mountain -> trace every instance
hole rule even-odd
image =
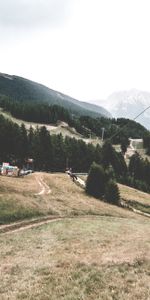
[[[118,117],[122,117],[126,118],[133,119],[145,109],[149,106],[150,106],[150,93],[133,89],[131,89],[133,90],[116,92],[111,95],[104,101],[100,102],[103,106],[111,112],[112,116],[116,118]],[[137,118],[137,121],[147,128],[150,129],[150,109],[147,110],[147,111],[143,113],[140,117]]]
[[[61,93],[53,90],[43,85],[21,77],[0,73],[0,95],[9,97],[12,99],[22,102],[42,102],[47,103],[51,105],[56,104],[62,106],[72,112],[72,114],[87,115],[93,117],[99,117],[103,116],[111,118],[111,114],[107,110],[100,106],[84,102],[79,101]]]

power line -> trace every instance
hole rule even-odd
[[[121,129],[109,138],[108,140],[110,140],[121,132],[124,128],[128,126],[129,122],[128,123],[124,125]],[[130,119],[134,121],[146,111],[150,108],[150,106],[149,106],[141,112],[135,117],[132,119]]]
[[[150,108],[150,106],[149,106],[145,109],[132,120],[135,120],[146,111]]]

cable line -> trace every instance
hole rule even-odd
[[[121,128],[120,129],[120,130],[110,137],[108,140],[110,140],[121,132],[124,128],[128,126],[129,122],[126,124]],[[150,108],[150,106],[149,106],[141,112],[135,117],[132,119],[130,119],[134,121],[146,111]]]

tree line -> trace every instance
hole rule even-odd
[[[74,127],[77,131],[85,137],[89,137],[89,136],[101,138],[102,132],[102,128],[104,128],[104,139],[109,139],[110,137],[113,144],[121,144],[127,146],[129,142],[128,137],[136,138],[140,138],[148,135],[148,132],[143,126],[136,122],[128,119],[121,118],[115,119],[111,119],[103,117],[99,118],[94,118],[87,116],[79,116],[71,113],[66,109],[60,106],[56,105],[50,105],[42,103],[19,102],[4,96],[0,96],[0,106],[6,111],[11,113],[15,117],[24,121],[40,123],[47,124],[56,124],[58,120],[67,122],[70,127]]]
[[[94,162],[102,166],[110,175],[110,177],[118,182],[140,189],[146,192],[150,192],[150,162],[141,158],[138,153],[132,156],[128,166],[125,161],[122,153],[116,151],[110,142],[105,142],[101,148],[98,143],[96,147],[91,144],[87,144],[82,140],[78,140],[74,138],[66,137],[64,138],[61,134],[57,135],[50,134],[50,133],[45,126],[38,127],[34,130],[31,126],[28,131],[23,124],[20,126],[7,119],[0,115],[0,161],[1,163],[6,161],[21,167],[24,165],[28,158],[34,158],[34,170],[52,171],[50,172],[59,171],[64,171],[67,167],[71,167],[74,172],[88,172],[92,163]]]
[[[100,162],[101,153],[101,149],[99,145],[95,147],[91,144],[87,144],[82,140],[78,140],[74,138],[67,137],[63,138],[62,134],[57,135],[53,135],[47,130],[45,126],[38,127],[34,130],[32,127],[27,131],[23,123],[21,126],[7,119],[0,115],[0,163],[5,161],[22,166],[29,157],[34,159],[34,166],[35,170],[54,171],[64,171],[67,166],[72,167],[74,171],[83,172],[87,172],[90,166],[93,161]]]
[[[101,136],[102,134],[102,128],[104,128],[104,139],[106,140],[110,138],[111,138],[111,142],[114,144],[119,144],[123,143],[127,145],[128,145],[128,139],[131,137],[135,139],[141,138],[145,135],[148,134],[148,130],[145,127],[138,123],[134,121],[129,119],[121,118],[114,119],[114,118],[110,119],[102,117],[100,118],[96,118],[96,119],[86,116],[81,116],[80,119],[79,119],[82,125],[91,130],[91,132],[95,134],[97,136]]]

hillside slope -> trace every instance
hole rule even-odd
[[[50,174],[41,172],[32,174],[23,178],[12,178],[0,176],[0,220],[1,224],[23,219],[39,216],[48,215],[64,216],[95,215],[105,215],[110,216],[136,218],[134,214],[121,208],[107,204],[92,197],[86,195],[83,189],[73,183],[69,176],[65,174]],[[48,192],[41,193],[42,187],[41,181],[43,182],[50,188],[50,193]]]
[[[80,115],[87,115],[95,117],[105,116],[106,117],[111,117],[110,113],[102,107],[88,103],[79,101],[61,93],[53,90],[41,84],[17,76],[0,73],[0,95],[6,96],[18,101],[23,102],[29,101],[36,102],[42,102],[50,104],[56,104],[68,109],[73,113]]]
[[[94,137],[89,138],[85,138],[79,133],[75,130],[75,128],[70,127],[67,123],[63,122],[59,122],[59,123],[57,126],[53,124],[44,124],[40,123],[28,122],[23,120],[17,119],[7,112],[4,112],[0,107],[0,115],[3,115],[6,119],[10,120],[15,123],[21,126],[22,122],[23,123],[28,131],[31,126],[32,126],[33,129],[36,129],[38,125],[39,128],[43,126],[45,126],[48,131],[52,134],[62,134],[63,137],[69,136],[69,137],[77,139],[81,139],[86,143],[93,143],[91,144],[96,145],[98,144],[102,145],[102,142],[100,138]]]
[[[150,288],[149,283],[150,258],[149,260],[150,246],[150,232],[149,219],[113,205],[109,205],[101,201],[85,195],[83,190],[74,184],[66,174],[56,174],[36,173],[24,178],[16,178],[0,177],[0,205],[3,199],[3,206],[0,207],[0,219],[2,219],[2,213],[11,212],[13,216],[18,216],[28,211],[43,214],[48,214],[56,218],[48,222],[35,224],[35,226],[24,226],[24,222],[19,222],[23,226],[16,230],[2,231],[0,235],[1,252],[0,259],[0,299],[30,299],[75,300],[79,299],[86,300],[104,300],[108,299],[137,300],[137,299],[144,300],[149,299]],[[1,225],[3,228],[11,225]]]

